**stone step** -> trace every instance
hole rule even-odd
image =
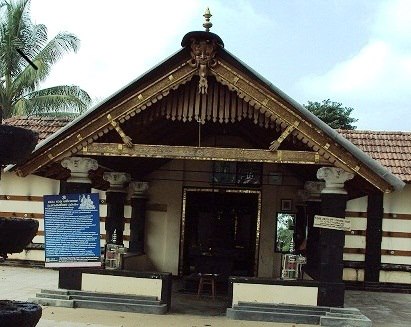
[[[118,297],[107,297],[91,295],[70,295],[50,293],[37,293],[36,296],[38,298],[54,299],[71,300],[78,300],[108,302],[124,303],[137,304],[157,305],[162,303],[158,300],[148,300],[144,298],[142,299],[138,298]]]
[[[63,294],[48,293],[44,293],[40,292],[41,293],[36,293],[36,298],[45,298],[56,299],[69,300],[71,299],[69,295]]]
[[[284,323],[309,324],[315,325],[343,327],[351,326],[354,327],[367,327],[372,326],[372,322],[366,317],[356,308],[345,308],[321,307],[302,305],[276,304],[256,303],[240,302],[227,310],[227,317],[233,319],[255,321],[262,321]]]
[[[153,296],[147,296],[131,294],[106,293],[86,291],[77,290],[57,289],[50,290],[48,289],[42,289],[39,293],[57,294],[70,295],[75,296],[79,295],[80,296],[89,296],[105,298],[109,297],[110,298],[117,298],[124,299],[122,298],[140,300],[157,301],[158,299],[157,297]]]
[[[35,297],[37,298],[30,298],[29,301],[43,306],[52,306],[61,307],[74,308],[74,301],[72,300],[67,300],[48,298],[41,298]]]
[[[239,301],[237,305],[237,306],[241,307],[242,306],[250,306],[269,308],[280,308],[287,309],[300,310],[298,309],[305,310],[320,310],[325,312],[330,311],[331,308],[329,307],[320,306],[304,305],[283,304],[279,303],[265,303],[249,302],[245,302]]]
[[[322,316],[317,315],[301,314],[289,312],[285,313],[277,312],[270,312],[258,311],[242,310],[238,308],[234,309],[232,308],[228,308],[226,313],[228,318],[237,320],[260,321],[275,322],[286,323],[309,324],[313,324],[318,325],[320,322],[320,317]]]
[[[157,304],[153,305],[143,304],[121,303],[117,302],[109,302],[82,300],[65,300],[46,298],[33,298],[28,301],[45,306],[51,306],[73,308],[84,308],[102,310],[116,311],[129,312],[141,313],[154,314],[163,314],[167,313],[167,304]]]
[[[372,321],[363,315],[360,316],[350,317],[323,316],[320,319],[320,326],[335,327],[371,327],[372,325]]]
[[[239,310],[248,311],[265,312],[286,313],[291,313],[289,312],[300,314],[315,315],[320,316],[325,315],[330,311],[320,310],[316,310],[311,308],[307,309],[284,307],[278,306],[280,307],[266,306],[255,306],[251,304],[249,305],[240,305],[242,306],[234,305],[233,308],[234,310],[239,309]]]
[[[128,298],[126,297],[122,298],[108,297],[98,297],[90,295],[69,295],[69,298],[78,301],[76,300],[89,301],[94,301],[118,303],[143,304],[141,305],[157,305],[161,304],[161,301],[157,300],[138,299],[134,298]]]
[[[167,314],[167,304],[157,304],[153,305],[145,304],[120,303],[116,302],[104,302],[100,301],[80,300],[74,300],[74,308],[82,308],[102,310],[116,311],[129,312],[141,313],[152,314]]]
[[[157,297],[131,295],[108,293],[102,293],[60,289],[56,290],[41,290],[41,292],[36,294],[36,298],[30,300],[35,303],[46,306],[54,306],[74,308],[86,308],[104,310],[142,313],[157,314],[163,314],[167,313],[167,304],[163,304]]]

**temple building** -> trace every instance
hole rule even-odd
[[[190,32],[184,36],[179,51],[93,108],[72,121],[52,119],[55,129],[48,119],[29,120],[46,134],[26,162],[7,168],[0,186],[1,215],[30,217],[40,220],[40,231],[27,251],[9,258],[44,261],[43,194],[100,193],[101,246],[107,243],[124,244],[128,250],[124,260],[124,270],[167,272],[190,281],[190,277],[202,270],[237,278],[233,297],[240,301],[252,276],[256,294],[269,284],[280,285],[284,279],[284,253],[301,253],[306,259],[303,280],[295,284],[297,294],[304,289],[304,280],[313,290],[310,300],[301,304],[344,306],[344,281],[370,285],[390,283],[411,284],[409,269],[411,262],[411,203],[407,200],[411,192],[411,169],[406,158],[395,157],[389,143],[397,145],[399,157],[404,143],[410,154],[411,134],[334,130],[230,53],[219,36],[211,32],[206,21],[206,31]],[[330,225],[342,219],[351,223],[347,229]],[[25,125],[25,118],[11,118],[6,124]],[[320,223],[315,221],[314,216],[326,217]],[[398,164],[397,171],[389,166],[392,162]]]

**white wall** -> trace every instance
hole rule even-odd
[[[381,262],[389,264],[411,265],[411,238],[405,234],[411,234],[411,185],[407,184],[403,190],[390,193],[384,195],[384,217],[382,225],[382,231],[386,233],[388,232],[399,233],[405,237],[383,235],[381,246],[381,250],[387,252],[381,256]],[[380,276],[380,282],[406,283],[410,283],[410,276],[408,272],[381,271]],[[350,212],[350,216],[354,213],[367,213],[367,197],[347,201],[347,212]],[[346,235],[345,242],[345,248],[363,249],[365,252],[365,247],[366,237],[357,235]],[[351,217],[351,226],[352,230],[362,231],[366,231],[367,223],[367,218],[363,217],[358,216]],[[364,277],[364,273],[362,269],[350,269],[346,268],[344,271],[344,279],[362,281]],[[365,254],[356,254],[344,253],[344,260],[357,261],[365,261]]]

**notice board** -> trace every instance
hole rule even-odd
[[[351,229],[351,224],[350,220],[342,218],[325,216],[318,215],[314,215],[314,220],[313,227],[338,230],[346,231],[350,231]]]
[[[99,195],[96,193],[88,193],[84,194],[48,195],[44,196],[44,220],[45,242],[45,267],[92,267],[101,266],[100,231]]]

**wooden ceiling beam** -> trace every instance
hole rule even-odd
[[[94,143],[84,147],[80,152],[84,156],[103,156],[126,157],[155,158],[180,159],[197,160],[218,160],[231,161],[254,162],[280,163],[331,165],[328,161],[320,157],[318,153],[305,151],[297,151],[279,150],[275,151],[256,149],[222,148],[208,147],[181,146],[159,145],[134,144],[132,148],[128,148],[122,144],[114,143]]]

